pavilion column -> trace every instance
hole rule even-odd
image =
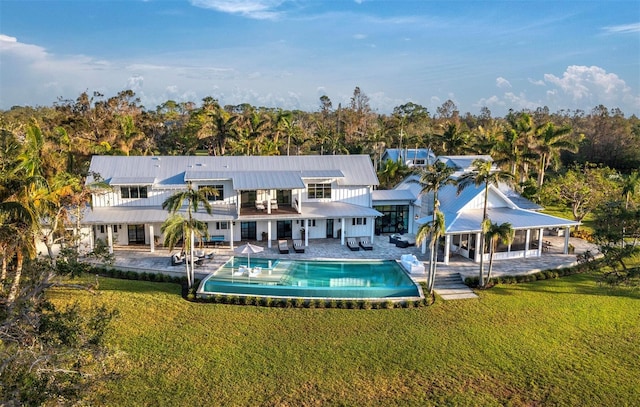
[[[482,238],[482,234],[481,233],[477,233],[476,235],[475,250],[476,256],[475,254],[474,262],[478,262],[480,261],[480,257],[477,256],[481,255],[479,256],[484,256],[484,253],[480,253],[480,247],[481,247],[480,243]]]
[[[449,256],[450,251],[451,239],[451,235],[447,234],[445,235],[444,254],[444,259],[443,257],[444,264],[448,265],[449,264],[450,254]],[[436,263],[437,261],[437,252],[436,254]]]
[[[529,257],[528,256],[528,252],[530,245],[530,229],[527,229],[526,231],[524,257],[525,258]]]
[[[421,253],[424,254],[426,253],[427,241],[427,239],[424,239],[421,245]]]
[[[268,220],[267,227],[267,247],[270,248],[272,247],[272,221],[270,220]]]
[[[542,256],[543,240],[544,229],[540,227],[539,232],[538,241],[538,245],[537,256],[540,257]]]
[[[155,245],[154,232],[154,228],[153,224],[149,224],[149,230],[150,248],[150,252],[153,253],[155,252]]]
[[[374,240],[375,230],[375,217],[371,217],[370,220],[372,225],[370,235],[370,241],[372,244]]]
[[[306,248],[308,245],[310,228],[309,230],[309,219],[304,219],[304,224],[303,222],[305,234],[304,245]]]
[[[345,218],[341,218],[341,245],[345,245]]]
[[[568,254],[569,241],[570,235],[570,228],[566,226],[565,231],[564,249],[563,253],[565,254]]]
[[[297,191],[297,211],[300,215],[302,212],[302,191],[303,190],[299,189]]]
[[[238,218],[240,216],[241,204],[241,191],[237,191],[236,196],[236,210]]]
[[[234,226],[235,226],[233,221],[229,221],[230,231],[230,249],[233,250],[234,250]]]
[[[110,254],[113,254],[113,227],[110,223],[108,226],[107,224],[107,242]]]

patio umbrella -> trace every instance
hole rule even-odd
[[[235,250],[238,252],[242,254],[246,254],[248,259],[248,262],[247,266],[250,267],[250,254],[252,253],[256,253],[261,252],[265,249],[263,247],[255,245],[248,243],[245,244],[240,246]]]

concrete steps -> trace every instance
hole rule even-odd
[[[462,282],[462,276],[458,273],[444,273],[436,275],[434,286],[434,291],[444,300],[451,300],[477,298],[478,297],[471,289]]]

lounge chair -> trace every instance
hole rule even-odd
[[[251,270],[252,269],[249,269],[248,276],[251,277],[256,277],[262,274],[262,268],[260,267],[255,267]]]
[[[171,265],[174,266],[180,265],[184,264],[184,257],[179,253],[174,253],[171,257]]]
[[[289,249],[288,245],[287,240],[280,240],[278,241],[279,253],[282,254],[287,254],[289,253]]]
[[[243,265],[238,267],[237,271],[233,272],[233,275],[236,276],[242,276],[249,273],[249,270],[247,266],[246,266]]]
[[[305,248],[301,240],[294,240],[293,243],[293,247],[295,252],[298,253],[303,253],[305,252]]]
[[[366,251],[370,251],[373,250],[373,244],[366,238],[360,238],[359,243],[360,247],[364,250]]]
[[[257,210],[264,211],[265,209],[265,204],[261,201],[257,201],[256,199],[255,204],[256,211]]]
[[[272,210],[277,210],[279,209],[277,200],[272,200],[270,201],[271,209]]]
[[[347,240],[347,244],[348,248],[352,251],[359,251],[360,248],[355,238],[348,238]]]

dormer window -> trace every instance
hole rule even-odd
[[[147,186],[121,186],[121,197],[124,199],[129,199],[146,198],[148,197],[147,190]]]

